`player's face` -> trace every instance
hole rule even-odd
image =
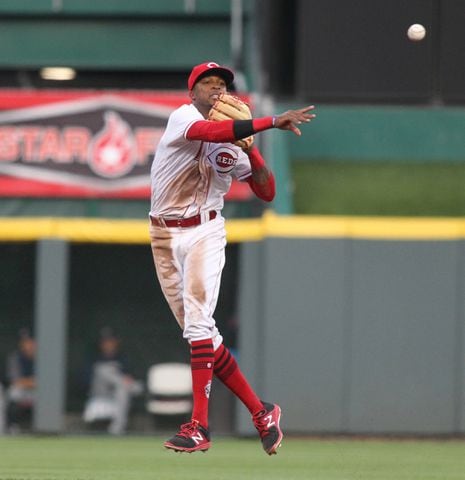
[[[227,88],[226,83],[223,78],[213,75],[202,78],[198,81],[190,93],[191,98],[195,106],[203,113],[208,113],[208,112],[217,99],[220,93],[226,92]]]

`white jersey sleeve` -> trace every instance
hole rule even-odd
[[[203,120],[204,118],[196,108],[191,105],[186,104],[174,111],[169,118],[164,137],[166,136],[166,143],[178,142],[184,145],[187,133],[192,124],[199,120]],[[200,141],[194,141],[192,142],[200,144]]]

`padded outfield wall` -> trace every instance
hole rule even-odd
[[[282,403],[284,427],[291,432],[428,434],[437,433],[463,433],[465,426],[464,286],[465,264],[463,236],[465,232],[463,220],[324,217],[286,217],[270,220],[270,228],[260,242],[250,242],[241,246],[240,347],[242,363],[265,399]],[[239,431],[251,434],[249,415],[242,409],[238,424]]]
[[[283,421],[286,431],[298,433],[463,433],[465,429],[465,347],[463,287],[465,275],[464,220],[428,218],[284,217],[267,214],[260,220],[229,220],[227,224],[229,247],[227,264],[218,313],[223,328],[227,328],[230,314],[235,313],[239,326],[238,349],[239,360],[263,399],[279,402],[283,408]],[[157,290],[152,268],[145,221],[38,219],[3,219],[0,223],[0,234],[5,246],[27,241],[28,249],[10,248],[2,263],[10,268],[19,267],[18,291],[30,306],[18,313],[22,320],[37,316],[38,292],[45,289],[33,280],[41,278],[39,262],[34,263],[36,241],[43,238],[50,248],[50,238],[71,243],[68,315],[62,316],[74,341],[69,346],[68,363],[75,380],[83,352],[76,349],[82,339],[89,342],[99,326],[116,321],[117,326],[129,327],[127,337],[136,363],[148,357],[161,361],[166,354],[188,355],[173,321],[166,322],[169,315]],[[253,433],[249,414],[237,404],[235,430],[244,434]],[[5,271],[2,290],[3,307],[14,303]],[[44,340],[41,351],[54,351]],[[80,406],[67,404],[72,411]]]

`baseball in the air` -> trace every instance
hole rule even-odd
[[[424,26],[420,24],[412,24],[408,29],[407,34],[409,39],[413,41],[419,41],[423,40],[426,34],[426,30]]]

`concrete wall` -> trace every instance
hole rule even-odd
[[[279,402],[283,409],[283,423],[286,430],[295,432],[442,433],[464,432],[465,411],[464,380],[465,373],[463,280],[465,273],[465,257],[463,241],[387,240],[348,238],[271,238],[262,242],[243,244],[240,273],[241,296],[240,313],[240,362],[265,400]],[[247,411],[240,405],[237,426],[240,433],[251,433],[253,428]]]

